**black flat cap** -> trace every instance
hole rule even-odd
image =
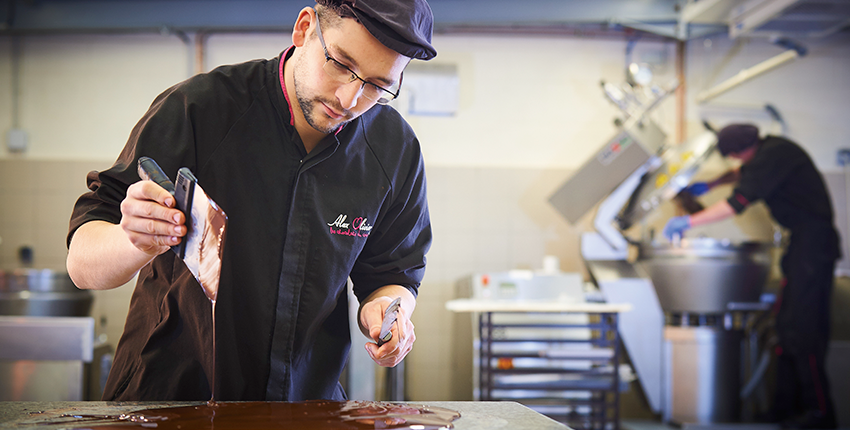
[[[358,19],[370,33],[384,45],[404,56],[424,60],[429,60],[435,57],[437,53],[431,42],[433,31],[433,14],[426,0],[345,0],[345,4],[350,7]]]
[[[717,146],[722,155],[726,156],[732,153],[737,153],[747,149],[755,144],[759,141],[759,131],[756,126],[749,124],[732,124],[725,127],[717,134],[718,138]]]

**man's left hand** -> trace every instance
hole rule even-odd
[[[410,320],[410,315],[403,304],[398,309],[396,321],[391,328],[392,338],[379,347],[376,343],[371,342],[365,343],[365,348],[372,359],[378,364],[385,367],[394,367],[402,361],[411,350],[415,341],[414,325]],[[369,337],[375,341],[379,338],[385,310],[389,307],[394,298],[388,297],[378,297],[364,304],[360,313],[361,324],[369,329]]]

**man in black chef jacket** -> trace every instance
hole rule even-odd
[[[361,304],[358,318],[363,334],[376,341],[385,309],[398,296],[402,302],[391,340],[381,346],[366,342],[367,353],[381,366],[395,366],[409,353],[416,338],[411,318],[431,239],[422,155],[414,131],[388,103],[400,93],[404,70],[411,59],[429,60],[437,54],[431,43],[433,17],[426,0],[320,0],[318,5],[301,9],[293,27],[292,45],[277,58],[224,66],[181,82],[158,96],[134,129],[122,153],[111,169],[88,174],[89,191],[78,200],[70,221],[68,271],[78,288],[113,289],[139,275],[104,394],[106,400],[209,400],[233,400],[295,401],[309,399],[345,399],[338,381],[350,347],[346,286],[349,279]],[[141,155],[154,158],[173,181],[179,167],[189,167],[206,193],[229,215],[218,294],[214,308],[183,262],[168,250],[186,234],[185,219],[169,193],[150,181],[140,181],[135,167]]]
[[[697,196],[722,183],[737,183],[732,196],[692,215],[670,218],[663,232],[671,240],[691,227],[716,222],[741,212],[752,202],[763,200],[778,223],[791,231],[790,242],[781,262],[784,278],[776,321],[776,330],[779,342],[777,349],[777,394],[774,409],[776,419],[791,428],[835,428],[836,421],[824,364],[829,338],[829,300],[832,289],[835,261],[840,257],[839,238],[833,224],[833,212],[829,196],[822,177],[805,151],[795,143],[781,137],[769,136],[759,139],[759,131],[754,125],[732,124],[718,132],[718,148],[722,154],[742,162],[740,169],[731,171],[712,182],[693,184],[687,189]]]

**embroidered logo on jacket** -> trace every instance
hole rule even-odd
[[[358,237],[367,237],[374,226],[367,223],[367,218],[363,217],[357,217],[347,223],[348,215],[341,214],[332,222],[327,224],[330,230],[330,234]]]

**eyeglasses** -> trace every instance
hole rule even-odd
[[[401,76],[394,92],[365,80],[359,76],[349,68],[329,55],[321,30],[317,12],[316,27],[318,37],[323,49],[326,60],[323,66],[323,70],[327,75],[340,83],[346,84],[358,80],[361,82],[360,88],[362,96],[378,103],[384,105],[397,98],[400,92],[401,82],[403,78],[403,73]]]

